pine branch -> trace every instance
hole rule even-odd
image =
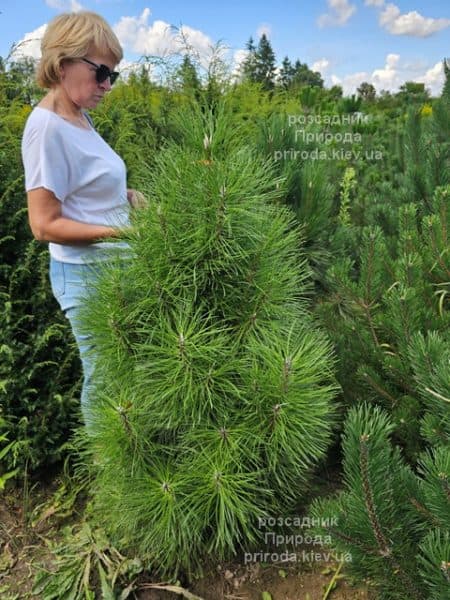
[[[326,531],[331,535],[333,535],[339,538],[343,541],[348,543],[350,546],[355,546],[361,549],[367,554],[375,555],[378,553],[378,549],[374,547],[370,547],[366,545],[362,542],[337,530],[330,527],[324,527],[325,531]]]
[[[371,378],[367,372],[364,372],[364,377],[373,388],[378,393],[389,401],[394,408],[397,403],[397,400],[392,396],[384,389]]]
[[[392,555],[392,551],[383,533],[376,513],[372,490],[368,470],[368,447],[367,442],[370,437],[366,434],[360,436],[360,467],[365,498],[366,506],[367,510],[375,536],[379,546],[381,556],[385,557],[389,557]]]
[[[370,305],[365,302],[361,300],[360,299],[359,304],[363,310],[367,320],[372,337],[376,346],[379,347],[380,345],[379,341],[374,328],[372,317],[370,310]]]
[[[410,501],[413,506],[422,514],[429,520],[433,523],[434,526],[439,527],[441,524],[439,520],[422,504],[415,498],[410,498]]]
[[[448,277],[450,277],[450,270],[446,264],[442,259],[442,254],[439,250],[437,246],[437,244],[434,232],[433,231],[431,227],[430,229],[430,240],[432,245],[432,249],[435,255],[435,257],[439,264],[442,268]]]
[[[411,598],[415,598],[418,600],[424,599],[421,594],[407,575],[403,570],[398,562],[393,555],[392,549],[389,545],[382,531],[381,526],[376,511],[370,480],[368,469],[368,446],[367,442],[369,437],[366,433],[360,436],[360,467],[364,493],[367,510],[374,534],[379,546],[379,554],[384,558],[388,559],[392,563],[394,575],[398,573],[404,584],[411,594]]]
[[[126,413],[126,409],[122,406],[118,406],[117,409],[118,414],[119,413],[120,417],[126,431],[126,432],[130,438],[133,437],[133,433],[131,427],[129,419]]]
[[[440,474],[439,472],[439,477],[441,484],[443,490],[447,497],[450,503],[450,486],[447,475],[445,473],[441,472]]]

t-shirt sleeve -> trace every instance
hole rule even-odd
[[[58,130],[47,123],[36,121],[27,123],[22,140],[22,157],[25,174],[25,188],[27,192],[37,188],[42,187],[53,192],[58,200],[63,202],[69,193],[70,176],[69,165],[62,136]]]

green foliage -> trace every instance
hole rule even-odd
[[[435,189],[431,213],[418,220],[416,204],[404,205],[399,212],[397,241],[388,248],[385,237],[379,227],[363,228],[359,242],[360,252],[357,263],[346,257],[336,260],[328,272],[327,279],[331,294],[317,309],[334,338],[341,357],[339,378],[348,402],[355,402],[365,397],[390,409],[398,427],[397,434],[413,459],[424,446],[419,434],[420,426],[427,440],[448,435],[448,420],[446,399],[450,398],[448,356],[448,336],[450,319],[448,311],[448,234],[450,223],[448,208],[449,187]]]
[[[371,84],[367,82],[363,82],[358,88],[357,90],[358,96],[362,98],[363,101],[368,102],[375,100],[376,95],[376,91],[375,87]]]
[[[181,89],[187,95],[195,98],[199,98],[200,82],[195,65],[187,53],[183,58],[182,63],[177,72],[177,77]]]
[[[450,102],[450,59],[448,58],[444,60],[443,61],[443,65],[445,77],[445,81],[443,90],[442,91],[442,100],[446,102]]]
[[[275,69],[275,55],[271,45],[265,33],[263,33],[259,41],[255,56],[255,63],[254,67],[255,71],[254,76],[254,81],[261,83],[264,90],[268,90],[273,89],[274,85]]]
[[[1,459],[0,473],[14,472],[19,476],[60,460],[65,453],[65,443],[71,429],[78,424],[80,364],[69,324],[60,311],[51,291],[48,278],[48,250],[33,239],[28,224],[23,170],[20,153],[20,141],[25,121],[31,109],[27,102],[38,99],[42,92],[37,90],[32,80],[33,64],[26,62],[12,64],[8,70],[0,73],[0,253],[0,414],[3,418],[0,429],[14,445]],[[93,114],[96,127],[128,164],[128,186],[139,188],[141,173],[151,165],[153,156],[163,137],[170,135],[169,114],[173,109],[174,100],[167,90],[159,90],[149,79],[144,68],[130,84],[118,85]],[[142,149],[147,149],[145,163]]]
[[[7,444],[7,445],[0,449],[0,461],[5,459],[8,453],[14,453],[16,448],[17,443],[14,441]],[[7,481],[16,475],[19,469],[17,468],[12,471],[0,474],[0,491],[3,490]],[[7,436],[3,434],[4,435],[0,435],[0,443],[7,443]]]
[[[313,71],[304,63],[297,59],[293,65],[287,56],[283,59],[282,64],[277,77],[275,78],[276,69],[275,56],[271,44],[264,32],[260,38],[257,48],[251,36],[246,46],[247,52],[247,56],[242,64],[241,71],[242,77],[244,81],[261,84],[261,89],[268,91],[273,90],[277,87],[286,90],[296,91],[303,88],[323,88],[323,80],[319,72]]]
[[[425,88],[425,84],[411,81],[408,81],[400,86],[400,89],[397,95],[404,103],[416,103],[423,102],[429,98],[429,94]]]
[[[350,222],[349,210],[350,206],[350,197],[352,193],[355,188],[357,183],[355,179],[355,172],[354,168],[350,167],[345,170],[344,176],[341,182],[340,201],[341,199],[340,209],[338,218],[339,222],[343,225],[348,225]]]
[[[282,61],[282,65],[279,72],[278,78],[278,82],[281,87],[286,90],[291,86],[294,70],[292,65],[287,55]]]
[[[362,101],[362,97],[353,95],[350,97],[346,97],[341,99],[339,103],[338,108],[339,112],[346,113],[354,113],[359,111],[361,107]]]
[[[374,444],[388,468],[386,498],[380,494],[381,467],[372,465],[369,442],[368,473],[374,477],[374,495],[381,522],[393,527],[398,545],[392,555],[401,568],[379,552],[383,538],[374,533],[359,461],[352,462],[349,483],[360,491],[355,536],[372,535],[359,548],[361,570],[368,559],[374,581],[392,579],[392,598],[396,598],[398,580],[414,596],[406,581],[418,572],[420,593],[427,598],[446,598],[448,578],[448,448],[450,436],[449,303],[450,86],[448,61],[443,63],[446,79],[441,99],[429,99],[422,85],[406,83],[398,94],[383,92],[376,96],[369,86],[361,86],[356,97],[344,98],[340,86],[324,89],[320,75],[286,57],[276,83],[270,44],[266,38],[264,57],[250,40],[243,82],[231,82],[221,61],[213,62],[202,77],[198,59],[190,52],[159,86],[149,75],[148,62],[115,88],[92,113],[98,130],[126,160],[130,186],[145,191],[152,202],[136,219],[136,234],[131,241],[140,259],[127,271],[105,276],[98,306],[91,307],[102,352],[101,368],[107,380],[100,394],[97,429],[90,447],[103,466],[98,477],[98,511],[104,510],[114,539],[128,549],[152,549],[151,564],[190,567],[206,550],[223,556],[256,539],[255,515],[290,509],[307,484],[309,472],[324,454],[331,434],[330,400],[337,387],[331,373],[331,346],[306,312],[307,300],[332,338],[338,358],[338,377],[347,406],[363,401],[384,406],[390,418],[378,416],[373,430],[385,441],[385,425],[419,475],[406,468],[398,450]],[[43,94],[32,81],[33,62],[0,62],[0,484],[58,460],[68,450],[65,441],[78,416],[79,364],[69,328],[50,292],[47,274],[48,251],[32,239],[27,222],[19,141],[27,114]],[[334,138],[328,145],[306,135],[359,133],[363,139],[344,146],[353,152],[350,160],[314,160],[294,156],[296,152],[339,148]],[[315,117],[346,115],[365,109],[371,118],[345,127],[313,123]],[[100,580],[112,582],[102,562],[85,590],[89,595]],[[224,96],[233,114],[213,119],[220,98]],[[204,120],[183,110],[202,98]],[[403,506],[404,532],[391,520]],[[303,116],[303,126],[289,127],[288,115]],[[77,561],[70,587],[87,563]],[[355,437],[345,454],[362,450]],[[382,155],[381,160],[369,158],[374,149]],[[52,590],[51,575],[42,588]]]
[[[59,312],[48,285],[48,251],[32,239],[27,221],[23,174],[20,153],[20,135],[30,108],[15,98],[11,103],[1,104],[0,109],[0,250],[1,254],[0,269],[0,437],[6,436],[11,445],[8,452],[1,452],[0,473],[3,477],[12,472],[18,477],[23,476],[25,469],[31,470],[60,460],[68,433],[76,421],[76,396],[79,370],[75,351],[70,346],[70,329]]]
[[[347,567],[360,579],[369,578],[376,587],[379,599],[394,600],[428,599],[445,600],[449,591],[448,566],[450,551],[450,498],[449,494],[450,454],[447,448],[442,447],[426,454],[420,459],[418,476],[405,464],[398,447],[392,446],[389,439],[395,426],[385,412],[376,407],[363,405],[351,409],[346,422],[343,440],[344,491],[335,498],[327,500],[319,499],[312,504],[312,514],[324,522],[333,520],[338,525],[319,529],[331,537],[333,548],[351,553],[352,560]]]
[[[450,585],[450,532],[436,529],[430,531],[419,546],[420,552],[418,559],[420,575],[427,589],[427,600],[444,600],[448,597]]]
[[[128,186],[139,188],[140,179],[140,173],[151,165],[156,148],[161,144],[162,138],[171,134],[168,125],[169,115],[173,108],[173,100],[170,94],[159,90],[153,85],[149,86],[145,77],[141,83],[134,85],[117,85],[92,114],[95,125],[98,131],[124,160],[127,166]],[[148,150],[144,161],[143,149]]]
[[[41,566],[37,573],[32,592],[33,596],[37,596],[42,600],[93,600],[97,597],[95,593],[97,589],[101,590],[101,597],[106,600],[112,600],[116,598],[123,600],[129,597],[134,588],[133,583],[125,585],[128,580],[143,570],[141,559],[128,559],[111,546],[104,533],[98,528],[92,528],[87,522],[83,522],[78,528],[67,526],[62,531],[63,540],[53,545],[52,550],[54,562],[50,571],[47,567]]]
[[[299,88],[306,86],[313,88],[323,88],[323,80],[319,72],[313,71],[310,69],[306,63],[301,63],[301,60],[296,60],[292,69],[291,78],[291,84],[293,88]]]
[[[333,181],[336,172],[334,168],[326,167],[323,160],[309,161],[301,157],[303,152],[310,152],[314,150],[314,142],[308,142],[305,134],[318,133],[316,129],[289,123],[289,115],[282,112],[273,114],[257,120],[257,126],[255,144],[259,153],[265,158],[274,160],[275,173],[285,181],[284,186],[283,200],[293,211],[302,228],[304,242],[303,251],[313,271],[314,278],[318,281],[322,279],[327,267],[332,262],[332,256],[329,251],[329,242],[335,231],[336,225],[332,217],[337,210],[335,199],[336,191]]]
[[[266,34],[263,33],[256,48],[251,37],[247,44],[247,48],[248,54],[242,66],[242,73],[244,80],[254,83],[260,84],[262,89],[266,91],[270,90],[274,88],[275,70],[275,55]]]
[[[193,109],[181,114],[176,122],[179,142],[167,144],[148,173],[145,193],[153,201],[137,215],[130,241],[136,257],[125,269],[110,265],[85,310],[85,324],[93,334],[98,352],[98,384],[89,444],[103,465],[96,482],[97,513],[118,547],[127,546],[142,554],[152,553],[152,567],[164,573],[195,568],[208,552],[221,559],[258,540],[258,517],[275,509],[290,510],[297,494],[304,489],[312,469],[324,455],[330,439],[334,410],[332,401],[337,389],[333,376],[332,348],[305,310],[301,294],[308,286],[309,271],[301,254],[301,239],[291,211],[275,204],[283,189],[283,182],[273,173],[272,163],[257,156],[245,143],[245,131],[223,104],[212,110]]]

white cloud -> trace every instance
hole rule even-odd
[[[147,23],[151,13],[149,8],[145,8],[139,17],[123,16],[113,28],[124,48],[138,54],[162,57],[171,55],[188,49],[198,56],[201,63],[206,64],[211,55],[213,43],[208,36],[199,30],[183,25],[177,29],[162,20],[156,20],[151,24]]]
[[[358,87],[364,81],[372,84],[378,92],[385,90],[395,93],[399,91],[400,86],[407,81],[412,81],[424,83],[433,96],[440,95],[444,81],[444,75],[441,61],[437,63],[434,66],[430,67],[421,63],[413,63],[401,60],[401,57],[397,54],[391,53],[386,56],[385,63],[383,67],[375,69],[372,72],[364,71],[352,73],[339,77],[334,74],[326,77],[326,83],[330,85],[341,85],[345,96],[356,93]]]
[[[441,93],[445,78],[444,75],[443,65],[441,61],[438,61],[434,66],[427,70],[424,75],[416,79],[416,81],[424,83],[426,87],[430,89],[435,96]]]
[[[239,70],[240,67],[247,57],[249,53],[248,50],[244,49],[239,49],[234,52],[232,62],[233,62],[233,66],[236,71]]]
[[[416,11],[412,11],[407,13],[402,14],[399,8],[394,4],[387,4],[380,14],[379,19],[380,25],[390,33],[396,35],[409,35],[417,37],[427,37],[450,26],[450,19],[446,18],[428,18],[424,17]]]
[[[245,49],[239,49],[234,52],[231,61],[230,74],[232,81],[237,82],[241,81],[243,77],[242,69],[243,63],[249,55],[249,51]]]
[[[333,74],[331,76],[329,79],[329,83],[334,86],[337,85],[342,86],[344,95],[349,95],[354,94],[356,90],[360,85],[364,81],[369,81],[370,75],[366,72],[356,72],[358,73],[348,74],[341,78]]]
[[[77,0],[45,0],[47,5],[52,8],[56,8],[56,9],[65,11],[78,12],[84,8]]]
[[[397,68],[400,57],[398,54],[388,54],[386,58],[386,63],[384,67],[380,69],[376,69],[372,72],[371,81],[377,89],[393,89],[396,85],[398,78]]]
[[[129,77],[132,73],[139,74],[143,70],[147,72],[151,80],[158,83],[158,75],[154,66],[150,63],[138,61],[131,61],[124,58],[120,63],[118,69],[120,73],[120,81],[127,81]]]
[[[325,58],[321,58],[313,63],[311,67],[312,72],[313,71],[317,71],[323,74],[327,72],[330,66],[330,62],[329,60]]]
[[[258,28],[256,32],[257,34],[258,40],[264,33],[268,39],[269,38],[271,34],[271,27],[269,24],[263,23]]]
[[[365,5],[367,6],[371,6],[380,7],[384,6],[385,2],[385,0],[365,0]]]
[[[356,6],[348,2],[348,0],[327,0],[330,12],[320,15],[317,21],[319,27],[334,26],[341,26],[347,23],[347,22],[356,10]]]
[[[40,44],[48,24],[44,24],[31,32],[25,34],[25,35],[20,41],[16,43],[11,55],[11,59],[14,60],[26,57],[30,57],[35,59],[39,59],[41,55]]]

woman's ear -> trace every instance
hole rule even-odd
[[[60,81],[62,81],[64,79],[65,75],[65,63],[63,59],[62,61],[60,61],[57,71],[59,76]]]

